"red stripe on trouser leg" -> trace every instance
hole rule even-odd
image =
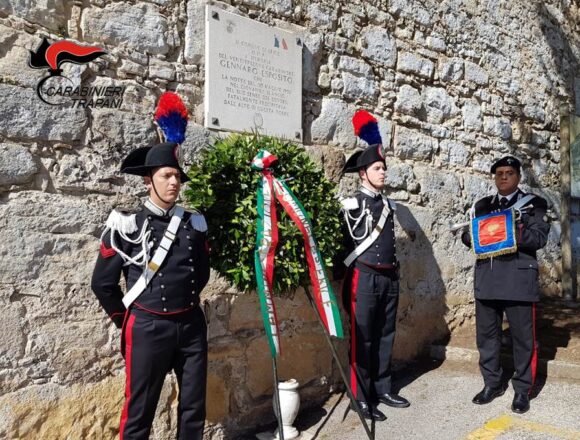
[[[531,388],[534,386],[536,378],[537,370],[538,352],[537,348],[536,333],[536,303],[532,303],[532,319],[533,341],[533,351],[531,363],[532,381],[532,385],[530,388],[530,394],[531,392]]]
[[[135,315],[130,315],[125,330],[125,351],[126,373],[125,400],[120,423],[120,440],[123,440],[124,436],[124,429],[128,416],[129,404],[131,396],[131,378],[132,356],[132,349],[133,327],[135,319]]]
[[[351,388],[354,397],[357,398],[357,377],[356,370],[357,366],[356,359],[356,295],[358,283],[359,270],[354,268],[351,286],[351,304],[350,302],[351,310],[351,351],[350,368],[351,376],[350,380]]]

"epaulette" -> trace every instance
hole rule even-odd
[[[120,232],[126,235],[130,234],[137,231],[136,215],[118,211],[113,209],[109,215],[106,223],[106,227],[112,230]]]
[[[356,209],[360,208],[359,207],[358,199],[355,197],[349,197],[351,198],[346,198],[341,200],[340,203],[343,209],[348,211]]]
[[[190,209],[190,219],[189,221],[192,227],[196,230],[200,232],[205,232],[208,230],[207,223],[204,216],[198,210],[194,209]]]

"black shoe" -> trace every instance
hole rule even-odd
[[[378,400],[379,402],[392,407],[401,408],[405,408],[411,406],[408,400],[396,394],[392,393],[386,393],[384,394],[378,395]]]
[[[503,395],[506,390],[502,387],[494,388],[487,386],[485,386],[482,391],[477,394],[472,400],[473,403],[479,405],[486,404],[492,402],[496,398]]]
[[[526,412],[530,409],[530,402],[529,397],[527,393],[515,393],[511,408],[513,412],[517,413],[522,414]]]
[[[374,406],[369,406],[366,402],[362,401],[357,401],[362,414],[366,419],[378,421],[383,421],[387,419],[384,413],[383,413]],[[351,403],[351,407],[354,411],[355,409]]]

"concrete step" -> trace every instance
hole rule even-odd
[[[448,345],[431,345],[430,350],[430,354],[431,358],[442,361],[448,361],[476,366],[479,360],[479,354],[476,348],[461,347]],[[539,358],[538,363],[538,374],[551,378],[563,379],[576,381],[580,381],[580,364],[562,360]],[[513,363],[513,358],[511,354],[502,352],[502,363]]]
[[[536,335],[539,359],[538,366],[538,373],[549,378],[571,379],[575,381],[580,380],[580,303],[570,303],[557,298],[546,298],[541,300],[537,307],[536,322]],[[476,345],[475,328],[473,324],[454,330],[449,339],[443,343],[432,345],[430,351],[431,358],[442,361],[460,363],[477,367],[479,356]],[[503,324],[502,347],[502,360],[508,365],[513,364],[511,337],[507,320]]]

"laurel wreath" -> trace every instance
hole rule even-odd
[[[237,134],[218,140],[210,147],[204,150],[188,173],[191,179],[184,193],[187,203],[203,212],[208,222],[208,237],[211,249],[211,266],[241,291],[255,290],[254,252],[256,231],[256,192],[261,174],[250,168],[250,163],[260,149],[265,149],[278,157],[278,162],[274,167],[275,176],[284,180],[302,203],[308,213],[319,248],[327,268],[331,268],[336,255],[342,251],[341,228],[339,216],[340,206],[336,197],[337,185],[326,178],[323,171],[315,164],[302,147],[290,142],[255,134]],[[309,284],[309,278],[302,235],[287,214],[278,206],[279,241],[276,253],[274,280],[274,293],[279,295]]]

